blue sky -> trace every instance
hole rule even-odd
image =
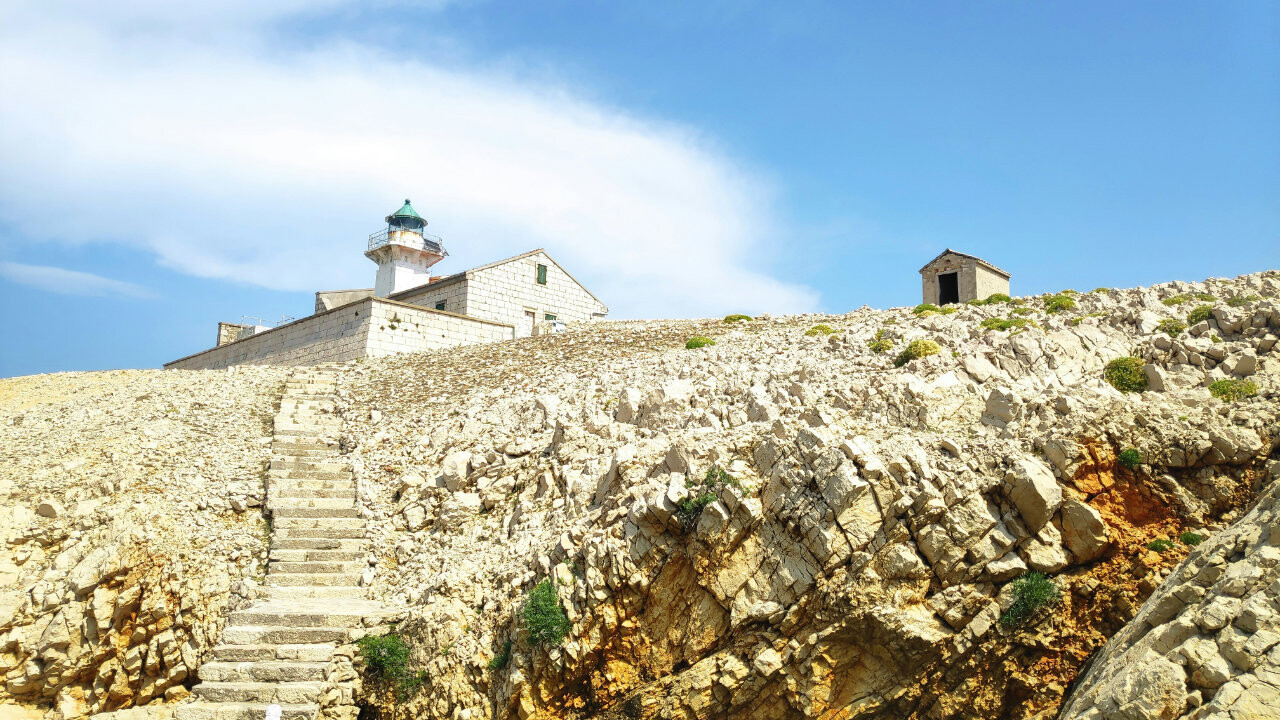
[[[375,267],[361,255],[364,239],[408,195],[446,241],[451,272],[543,245],[610,305],[614,317],[714,316],[732,312],[846,311],[861,305],[890,306],[918,302],[918,267],[947,246],[984,257],[1012,272],[1015,294],[1229,275],[1280,267],[1280,5],[1268,2],[996,3],[787,3],[389,2],[224,0],[191,7],[149,0],[0,2],[0,186],[0,376],[67,370],[154,366],[211,345],[216,321],[306,315],[315,290],[371,286]]]

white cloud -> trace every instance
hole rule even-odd
[[[155,295],[145,288],[128,282],[107,278],[94,274],[50,266],[33,265],[9,262],[0,262],[0,277],[12,282],[59,294],[81,296],[122,296],[138,298],[151,298]]]
[[[331,42],[305,52],[273,49],[252,29],[299,10],[301,1],[270,6],[239,0],[215,6],[214,27],[236,26],[231,35],[202,41],[176,31],[133,36],[116,21],[72,22],[74,3],[63,3],[57,17],[0,10],[0,158],[0,220],[32,239],[66,242],[111,241],[151,250],[163,264],[183,272],[291,290],[370,286],[374,268],[362,255],[365,236],[408,195],[453,255],[438,267],[448,273],[543,245],[622,317],[813,310],[816,292],[769,276],[770,258],[785,249],[786,237],[773,226],[768,187],[691,131],[592,103],[559,86],[427,64],[368,46]],[[118,17],[143,26],[169,27],[175,20],[142,0],[131,0]]]

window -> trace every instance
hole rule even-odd
[[[557,320],[556,315],[548,313],[544,315],[544,320],[549,321],[553,321]]]
[[[536,283],[542,285],[547,285],[547,266],[542,264],[536,264]]]
[[[446,301],[442,300],[435,303],[435,309],[441,311],[445,310],[446,306]]]

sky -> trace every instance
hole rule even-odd
[[[1280,4],[1272,2],[702,2],[233,0],[175,3],[156,0],[0,0],[0,375],[155,366],[213,345],[218,320],[260,319],[269,324],[311,313],[315,290],[372,287],[375,265],[362,256],[367,236],[408,196],[451,253],[437,268],[448,274],[542,246],[622,318],[710,317],[733,313],[843,312],[919,302],[919,268],[947,247],[983,257],[1012,273],[1013,294],[1231,276],[1280,267]]]

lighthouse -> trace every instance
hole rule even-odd
[[[429,268],[448,255],[443,246],[442,239],[424,232],[427,222],[411,206],[410,200],[406,199],[401,208],[385,218],[387,228],[370,235],[366,256],[378,265],[374,293],[375,297],[386,297],[401,291],[427,284],[430,279]]]

